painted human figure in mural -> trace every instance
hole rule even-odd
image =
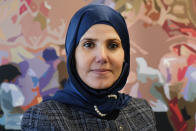
[[[0,66],[0,107],[3,112],[3,116],[0,118],[1,124],[3,124],[5,129],[9,130],[20,130],[21,128],[21,120],[23,115],[23,111],[21,108],[24,102],[24,96],[21,91],[19,87],[15,84],[14,84],[16,81],[18,76],[22,74],[21,73],[17,67],[11,64],[8,64]]]
[[[25,99],[23,106],[22,105],[23,110],[27,110],[30,107],[37,104],[42,101],[42,97],[41,99],[38,83],[39,85],[39,81],[38,77],[35,72],[30,66],[28,62],[28,60],[25,60],[23,61],[18,64],[21,72],[23,74],[19,77],[18,81],[19,79],[18,85],[21,89],[22,93],[23,92]]]
[[[58,72],[57,67],[58,69],[58,65],[60,62],[58,55],[57,57],[56,50],[54,48],[50,47],[47,48],[43,51],[42,56],[47,64],[48,64],[48,68],[47,69],[39,79],[39,84],[40,94],[43,98],[47,98],[49,96],[53,94],[58,90],[59,90],[59,86],[60,88],[58,81]]]

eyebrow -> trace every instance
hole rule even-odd
[[[83,41],[85,40],[86,41],[97,41],[99,39],[95,38],[84,38],[82,39],[80,40]],[[121,40],[116,38],[109,38],[111,39],[107,39],[107,41],[116,41],[121,42]]]

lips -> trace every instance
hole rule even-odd
[[[111,71],[110,69],[93,69],[92,71],[102,72]]]
[[[110,72],[113,72],[109,69],[92,69],[91,72],[96,73],[98,75],[104,75]]]

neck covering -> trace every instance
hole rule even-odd
[[[113,111],[121,109],[127,105],[130,99],[130,96],[123,94],[117,92],[123,88],[126,82],[129,73],[130,63],[130,49],[129,36],[126,24],[123,17],[116,11],[109,7],[105,5],[96,5],[92,4],[86,6],[82,8],[78,11],[76,13],[72,18],[69,25],[65,42],[66,51],[67,55],[67,68],[69,76],[68,80],[65,84],[64,89],[56,92],[52,99],[66,104],[69,104],[85,112],[93,114],[97,116],[103,117],[107,115]],[[125,56],[122,70],[121,74],[115,83],[110,87],[106,89],[102,89],[100,90],[91,88],[82,81],[79,76],[76,70],[75,59],[75,50],[81,38],[88,29],[95,24],[106,24],[112,26],[116,31],[120,37],[124,51]]]

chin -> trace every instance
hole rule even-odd
[[[116,79],[107,78],[101,79],[96,78],[92,77],[89,79],[84,80],[84,84],[85,83],[90,87],[94,89],[100,90],[104,89],[108,89],[109,88],[113,85],[116,80]]]
[[[91,86],[90,87],[94,89],[101,90],[102,89],[106,89],[112,86],[112,84],[107,84],[109,83],[105,84],[100,84],[102,85],[93,83],[89,85]]]

